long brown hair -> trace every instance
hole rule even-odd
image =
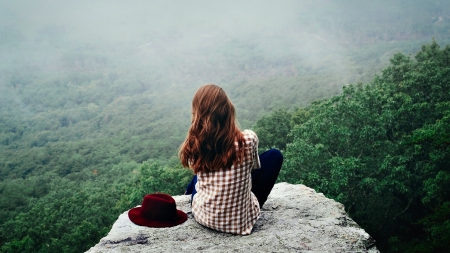
[[[235,108],[223,89],[213,84],[208,84],[199,88],[195,94],[192,103],[192,123],[185,140],[180,148],[179,155],[181,162],[184,167],[190,167],[195,173],[200,172],[208,172],[221,169],[227,169],[243,160],[244,154],[244,138],[237,124],[235,117]],[[236,148],[236,141],[238,145]]]

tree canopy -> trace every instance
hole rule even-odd
[[[434,40],[430,45],[424,45],[414,58],[400,53],[395,55],[386,69],[370,83],[345,86],[342,94],[325,100],[315,102],[306,108],[291,112],[290,118],[293,123],[287,138],[285,134],[280,132],[279,140],[286,140],[285,161],[279,180],[294,183],[303,183],[343,203],[348,213],[378,241],[379,250],[394,252],[440,252],[448,250],[450,226],[449,220],[450,188],[450,122],[450,47],[441,48]],[[278,111],[268,118],[263,118],[256,124],[269,131],[276,126],[279,118],[289,119],[284,111]],[[269,128],[265,123],[270,121]]]

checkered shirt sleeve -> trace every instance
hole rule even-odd
[[[252,130],[244,130],[243,133],[245,140],[245,157],[241,163],[228,169],[222,169],[210,172],[200,172],[196,175],[198,180],[196,186],[197,193],[194,197],[192,205],[192,211],[197,222],[203,225],[216,230],[229,233],[245,235],[250,234],[253,227],[260,214],[260,210],[257,198],[251,191],[251,170],[260,168],[260,163],[258,153],[258,137]]]

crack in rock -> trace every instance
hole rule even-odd
[[[119,244],[123,243],[126,245],[145,244],[147,244],[149,236],[143,235],[138,235],[135,239],[128,237],[124,239],[116,241],[112,241],[108,240],[103,243],[103,245],[112,244]]]

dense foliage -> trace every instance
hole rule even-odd
[[[424,45],[414,60],[409,56],[397,53],[391,60],[391,65],[384,70],[382,74],[366,85],[360,84],[345,86],[342,94],[333,98],[315,102],[307,108],[287,112],[283,110],[275,112],[257,122],[257,128],[263,128],[267,131],[260,131],[260,139],[277,139],[268,132],[279,134],[278,139],[287,142],[278,146],[286,146],[286,161],[279,180],[294,183],[303,183],[343,203],[351,217],[377,239],[379,250],[393,252],[447,252],[450,248],[450,126],[450,46],[441,49],[434,40],[431,45]],[[290,128],[290,134],[286,137],[284,128]],[[282,131],[273,131],[280,124]]]
[[[78,252],[87,250],[109,231],[112,224],[123,211],[140,204],[145,194],[156,192],[162,192],[174,195],[181,194],[192,176],[191,172],[169,162],[163,165],[155,161],[149,161],[139,165],[133,162],[129,163],[121,163],[112,167],[108,173],[110,181],[98,175],[93,175],[79,187],[79,182],[60,177],[56,174],[48,173],[42,176],[32,177],[27,180],[15,180],[10,183],[3,184],[2,193],[6,196],[2,198],[2,206],[12,209],[19,203],[5,203],[6,197],[25,201],[28,194],[38,196],[43,192],[27,192],[38,187],[45,188],[46,194],[39,198],[31,198],[25,210],[3,224],[0,234],[2,240],[7,241],[1,248],[2,252]],[[124,173],[132,173],[131,177],[120,177]],[[3,218],[8,219],[3,211]]]

